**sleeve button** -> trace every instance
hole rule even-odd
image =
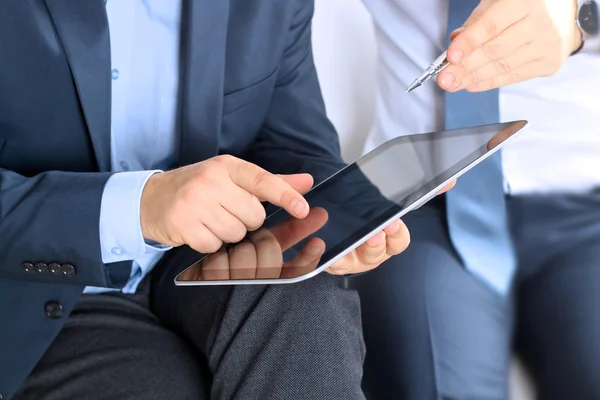
[[[39,273],[44,273],[48,272],[48,266],[47,264],[42,262],[39,262],[35,264],[35,271]]]
[[[76,274],[76,270],[74,266],[70,264],[63,264],[62,266],[62,270],[65,275],[70,276],[75,276]]]
[[[60,264],[56,263],[52,263],[49,265],[49,269],[51,273],[56,274],[61,274],[62,272],[62,268]]]
[[[35,272],[35,267],[33,263],[27,262],[23,262],[21,265],[22,269],[26,272],[28,273],[32,273]]]

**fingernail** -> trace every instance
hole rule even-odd
[[[304,202],[296,200],[293,204],[292,208],[293,212],[297,215],[302,215],[305,209],[305,205]]]
[[[447,89],[451,87],[455,81],[455,75],[450,72],[447,73],[442,75],[441,80],[440,78],[440,83],[442,87]]]
[[[457,50],[452,52],[448,55],[448,58],[451,63],[458,64],[462,60],[463,56],[463,52],[461,50]]]

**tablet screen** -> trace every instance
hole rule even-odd
[[[219,252],[207,256],[196,253],[196,259],[186,265],[192,265],[175,279],[180,282],[198,281],[293,279],[313,272],[333,260],[337,260],[343,252],[397,217],[401,216],[413,205],[459,173],[483,158],[492,149],[519,131],[527,124],[524,120],[455,130],[404,136],[391,140],[375,149],[313,188],[304,196],[312,209],[304,220],[293,219],[286,211],[281,209],[269,215],[261,229],[249,233],[241,243],[224,245]],[[490,159],[482,162],[494,162]]]

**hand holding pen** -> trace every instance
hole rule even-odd
[[[421,74],[406,91],[412,91],[434,77],[441,88],[450,92],[465,90],[472,92],[484,91],[542,76],[550,76],[557,72],[564,62],[581,45],[581,36],[576,22],[577,0],[532,0],[525,2],[521,0],[482,0],[462,27],[456,30],[450,35],[451,43],[448,49]]]

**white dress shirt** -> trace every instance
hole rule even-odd
[[[142,235],[140,220],[140,199],[146,181],[155,172],[173,167],[177,163],[178,147],[178,138],[175,132],[175,116],[177,104],[180,14],[181,0],[107,0],[106,5],[110,34],[112,74],[111,165],[112,171],[119,172],[110,178],[105,187],[102,200],[100,220],[100,237],[103,263],[132,261],[131,277],[123,292],[132,293],[143,278],[154,266],[169,247],[146,243]],[[108,291],[107,289],[87,287],[85,293]]]
[[[600,94],[600,55],[579,54],[569,58],[560,71],[553,77],[539,78],[499,89],[501,121],[525,119],[530,121],[530,127],[512,143],[503,149],[503,168],[507,191],[513,194],[583,191],[600,186],[600,103],[597,99]],[[443,93],[432,80],[409,94],[404,91],[421,72],[446,49],[448,0],[363,0],[374,19],[379,54],[378,71],[377,118],[364,150],[368,151],[389,139],[402,135],[440,130],[444,127]]]

